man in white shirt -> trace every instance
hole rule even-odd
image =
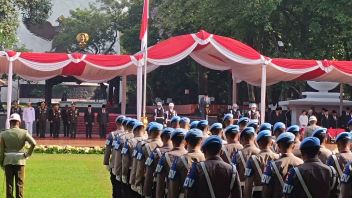
[[[32,106],[30,102],[29,102],[27,107],[25,109],[24,107],[23,114],[23,121],[25,122],[25,126],[31,136],[32,136],[33,128],[33,123],[35,120],[35,110]]]

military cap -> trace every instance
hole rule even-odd
[[[352,124],[352,119],[348,121],[347,126],[351,126]]]
[[[115,123],[121,123],[122,124],[126,117],[123,115],[121,115],[117,117],[116,116]]]
[[[178,128],[174,130],[171,134],[171,139],[172,139],[177,136],[185,136],[187,132],[186,130],[181,128]]]
[[[162,131],[161,135],[167,135],[171,136],[172,133],[175,129],[168,127],[166,129],[165,127]]]
[[[243,129],[242,133],[244,134],[248,134],[248,135],[252,133],[255,134],[255,129],[252,127],[247,127]]]
[[[305,138],[301,143],[300,146],[300,150],[308,148],[313,148],[318,147],[319,149],[320,145],[320,140],[318,138],[314,137],[309,137]]]
[[[180,122],[181,118],[178,116],[173,116],[170,121],[171,123],[176,122]]]
[[[325,128],[320,128],[316,129],[312,134],[312,137],[316,137],[320,135],[321,134],[326,134],[327,133],[327,129]]]
[[[295,138],[295,135],[290,132],[284,132],[280,134],[276,140],[276,143],[283,142],[294,142]]]
[[[21,122],[21,118],[19,114],[15,113],[14,113],[10,115],[9,120],[10,121],[17,121]]]
[[[247,125],[247,127],[253,127],[255,130],[258,126],[257,122],[253,121],[249,121]]]
[[[159,123],[154,123],[150,125],[148,133],[149,131],[149,133],[154,132],[158,132],[163,130],[163,125]]]
[[[285,129],[286,127],[284,123],[280,122],[276,122],[274,125],[273,130],[274,132],[280,129]]]
[[[136,123],[135,121],[132,131],[133,131],[137,128],[141,126],[144,126],[142,122],[138,121]]]
[[[232,134],[239,133],[240,130],[238,125],[229,125],[229,126],[225,128],[224,132],[225,134],[229,133]]]
[[[229,113],[227,114],[225,114],[223,120],[223,121],[231,119],[233,119],[233,114]]]
[[[259,141],[263,138],[266,137],[272,137],[271,131],[269,130],[263,130],[259,132],[257,136],[256,140]]]
[[[149,130],[150,126],[156,123],[157,122],[150,122],[147,124],[146,131],[149,132]]]
[[[350,133],[348,132],[343,132],[339,134],[336,138],[336,142],[337,142],[341,140],[346,139],[351,140],[352,138]]]
[[[190,123],[190,119],[187,117],[182,117],[180,121],[180,123]]]
[[[249,122],[249,118],[247,117],[242,117],[238,120],[238,124],[245,123],[247,124]]]
[[[191,129],[196,128],[199,122],[200,121],[192,121],[190,125],[190,127]]]
[[[127,125],[131,118],[127,117],[123,120],[122,124],[124,125]]]
[[[297,135],[299,133],[300,129],[298,125],[293,125],[289,127],[286,129],[286,132],[290,132],[294,134],[295,135]]]
[[[207,124],[209,124],[207,120],[202,120],[198,122],[197,127],[204,127],[209,125]]]
[[[221,123],[215,123],[211,125],[210,130],[211,131],[218,129],[222,129],[223,127]]]
[[[203,142],[201,149],[203,150],[205,149],[210,145],[215,145],[213,144],[221,146],[223,141],[222,140],[219,136],[215,135],[213,135],[209,137]]]
[[[137,121],[136,119],[130,119],[127,123],[128,126],[133,127]]]
[[[266,130],[271,130],[272,126],[270,123],[265,123],[261,124],[261,125],[259,129],[259,131]]]
[[[190,129],[187,133],[185,137],[185,138],[187,141],[193,138],[203,138],[203,132],[200,130],[196,128],[192,128],[194,129]]]

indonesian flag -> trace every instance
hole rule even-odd
[[[139,37],[141,41],[141,51],[144,53],[147,48],[147,43],[148,29],[149,11],[149,0],[144,0],[143,13],[142,17],[141,26],[140,37]]]

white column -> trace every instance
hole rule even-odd
[[[264,123],[265,119],[265,113],[266,101],[265,103],[266,95],[266,64],[264,64],[262,65],[262,69],[261,86],[261,103],[260,107],[261,119],[261,123]]]
[[[143,68],[141,64],[139,63],[137,67],[137,87],[136,85],[137,92],[136,97],[137,95],[137,102],[136,106],[137,108],[137,119],[140,120],[141,118],[142,103],[143,95],[143,79],[142,81],[143,75]]]
[[[13,73],[13,63],[10,59],[9,61],[8,78],[8,84],[7,101],[7,114],[6,125],[6,129],[9,129],[10,127],[9,120],[11,108],[12,98],[13,77],[12,79]]]
[[[234,74],[234,70],[232,70],[232,104],[236,104],[235,103],[237,104],[237,80]]]
[[[127,84],[127,76],[122,76],[121,91],[121,114],[125,115],[126,113],[126,100]]]

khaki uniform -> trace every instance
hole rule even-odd
[[[114,166],[112,170],[112,171],[115,175],[117,180],[122,182],[121,178],[122,172],[122,158],[121,151],[125,144],[125,142],[134,137],[134,134],[130,132],[127,131],[120,134],[119,135],[116,139],[116,142],[114,150]]]
[[[186,151],[185,148],[178,147],[174,147],[171,151],[164,153],[164,154],[161,159],[160,159],[156,168],[156,198],[164,198],[164,197],[167,193],[167,185],[168,187],[167,180],[168,174],[174,160],[179,157],[187,153],[187,149]]]
[[[237,152],[235,156],[234,157],[233,163],[234,163],[238,171],[240,180],[241,182],[241,186],[244,186],[245,178],[245,170],[247,161],[251,155],[255,155],[259,153],[260,151],[256,146],[247,144],[249,145],[245,145],[243,149]]]
[[[18,128],[13,128],[6,130],[0,134],[0,166],[5,170],[6,184],[6,191],[7,197],[13,197],[12,195],[14,187],[13,186],[14,180],[15,178],[16,189],[16,193],[17,197],[23,197],[24,179],[24,173],[25,169],[24,167],[26,164],[26,159],[31,156],[36,144],[35,140],[29,135],[28,131]],[[30,143],[30,147],[26,153],[24,146],[26,142]]]
[[[255,155],[253,155],[248,159],[247,164],[245,171],[245,175],[246,177],[245,181],[244,196],[246,198],[257,197],[261,197],[262,187],[261,179],[262,177],[263,171],[268,161],[270,161],[275,160],[279,158],[279,155],[271,151],[271,149],[263,149],[265,150],[261,150],[259,154]]]
[[[150,139],[146,140],[142,146],[141,145],[141,150],[138,151],[137,158],[135,158],[139,161],[137,161],[136,174],[135,185],[138,193],[141,195],[143,194],[143,189],[145,176],[146,170],[146,166],[145,164],[146,160],[155,148],[159,148],[162,147],[163,143],[160,138],[156,139]]]
[[[231,160],[235,153],[239,152],[238,151],[243,149],[243,146],[239,143],[233,143],[229,144],[224,144],[222,147],[222,151],[223,151],[221,155],[220,155],[224,162],[228,163],[230,164],[232,160]]]
[[[330,156],[327,161],[327,165],[334,167],[334,168],[337,172],[340,179],[342,177],[345,166],[347,163],[352,161],[352,152],[345,152],[343,153],[337,153],[333,155]]]
[[[184,183],[185,193],[185,197],[194,198],[198,197],[201,198],[211,198],[211,192],[209,186],[211,186],[213,190],[215,197],[220,198],[229,198],[227,197],[236,198],[241,198],[242,196],[241,188],[238,173],[236,170],[235,166],[225,163],[219,156],[209,159],[204,162],[205,168],[209,177],[210,183],[209,185],[206,178],[206,174],[203,170],[201,163],[193,163],[192,167],[187,176]]]
[[[322,145],[321,144],[320,152],[318,156],[319,159],[325,164],[326,164],[328,159],[332,154],[332,152],[324,146]]]
[[[299,197],[308,197],[307,195],[308,193],[314,198],[324,198],[337,197],[336,191],[337,183],[337,178],[336,171],[330,166],[325,165],[318,159],[310,159],[305,161],[303,165],[291,169],[287,178],[283,189],[284,197],[290,197],[294,198]],[[304,184],[299,180],[299,176],[303,177]],[[303,186],[306,186],[309,193],[304,190]]]
[[[352,169],[351,162],[345,166],[345,169],[342,177],[340,178],[341,182],[341,188],[340,190],[341,198],[348,198],[352,197]]]
[[[143,196],[148,197],[155,197],[156,179],[155,174],[155,170],[159,161],[164,153],[169,151],[172,149],[172,145],[168,145],[160,148],[155,148],[155,149],[150,155],[147,159],[145,163],[146,167],[146,172],[143,189]]]
[[[199,150],[199,151],[195,150],[191,150],[186,154],[182,156],[173,162],[173,163],[168,176],[169,181],[168,186],[168,198],[177,198],[182,197],[183,194],[184,196],[184,191],[183,184],[191,167],[193,162],[200,162],[205,160],[204,154]]]
[[[291,168],[303,164],[303,160],[294,156],[292,153],[288,153],[290,154],[282,154],[278,160],[273,161],[269,161],[267,165],[264,170],[263,176],[262,177],[263,191],[262,196],[263,194],[263,198],[282,198],[282,193],[284,182],[290,169]],[[276,173],[275,168],[276,166],[278,173]]]

